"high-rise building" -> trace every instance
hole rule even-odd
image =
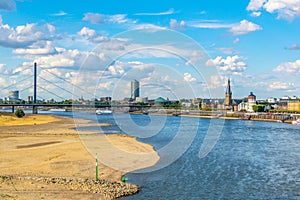
[[[8,97],[10,102],[11,101],[15,101],[19,100],[19,91],[18,90],[16,91],[10,91]]]
[[[230,83],[230,79],[228,77],[228,82],[225,95],[225,105],[230,106],[232,105],[232,95]]]
[[[33,96],[28,96],[28,102],[33,102]]]
[[[131,99],[136,99],[136,97],[139,97],[139,82],[136,80],[132,80],[131,83]]]

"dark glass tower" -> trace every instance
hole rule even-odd
[[[140,96],[139,93],[139,88],[140,90],[139,86],[139,82],[136,80],[132,80],[131,83],[131,99],[137,99],[135,98]]]

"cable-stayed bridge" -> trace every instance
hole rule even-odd
[[[16,107],[21,107],[32,108],[33,113],[37,115],[38,108],[47,107],[58,108],[81,109],[88,108],[86,109],[99,108],[109,108],[113,107],[124,108],[128,107],[129,109],[134,111],[141,110],[141,111],[145,108],[151,106],[145,105],[113,105],[110,103],[104,104],[100,104],[93,102],[85,103],[87,102],[59,103],[51,103],[39,102],[37,98],[42,99],[46,99],[41,95],[45,95],[60,99],[61,102],[70,100],[65,96],[71,96],[78,99],[82,98],[82,97],[69,90],[76,90],[93,97],[96,99],[100,99],[99,97],[83,88],[62,77],[57,75],[50,70],[46,68],[41,68],[41,73],[37,76],[37,65],[38,64],[34,63],[33,68],[30,66],[22,70],[29,70],[33,69],[33,74],[32,72],[25,76],[21,79],[7,86],[0,89],[0,90],[4,91],[10,89],[18,90],[21,93],[25,91],[32,92],[33,101],[25,101],[25,100],[17,102],[16,101],[12,101],[1,103],[0,101],[0,107],[5,108],[11,108],[13,113]],[[67,87],[72,89],[66,89]],[[22,87],[22,89],[17,89]]]

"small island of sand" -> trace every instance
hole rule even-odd
[[[152,146],[137,141],[136,138],[125,135],[113,134],[115,135],[107,135],[84,132],[76,133],[74,119],[47,115],[27,115],[22,118],[17,118],[10,114],[0,114],[0,199],[99,199],[113,199],[138,192],[139,186],[121,182],[121,177],[126,173],[132,170],[144,168],[154,165],[159,159],[158,154],[154,151]],[[86,147],[88,141],[94,140],[104,136],[111,145],[102,145],[99,155],[99,181],[95,184],[95,157],[91,154],[92,150]],[[132,160],[125,158],[128,164],[123,168],[118,168],[118,160],[113,158],[119,158],[121,165],[122,159],[122,155],[118,155],[119,152],[133,153],[139,157],[133,157]],[[111,157],[113,165],[106,166],[100,162],[109,160]],[[120,151],[114,151],[110,149],[112,146]],[[87,141],[82,142],[82,138],[87,138]],[[142,156],[146,153],[152,156]],[[101,124],[106,127],[109,124]],[[98,143],[93,141],[92,145]],[[130,162],[134,163],[132,166]]]

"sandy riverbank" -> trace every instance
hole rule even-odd
[[[41,115],[27,115],[25,118],[19,119],[10,118],[10,116],[0,116],[0,177],[0,199],[52,199],[56,198],[61,199],[76,199],[99,199],[114,198],[123,192],[125,194],[130,194],[136,192],[138,187],[120,182],[120,179],[123,174],[133,169],[137,169],[147,167],[155,164],[159,159],[158,154],[154,151],[152,146],[139,142],[133,137],[122,135],[103,135],[80,131],[80,137],[74,128],[74,119]],[[91,144],[96,145],[102,144],[101,151],[99,151],[99,160],[107,162],[113,159],[112,163],[105,164],[99,163],[99,179],[107,181],[103,187],[97,190],[86,189],[93,186],[84,186],[81,180],[95,180],[95,159],[90,152],[98,149],[92,147],[84,148],[90,144],[86,143],[83,145],[81,138],[86,138],[87,141],[94,140]],[[54,183],[47,181],[40,181],[44,178],[63,178],[80,184],[70,188],[67,184]],[[122,158],[122,153],[128,153],[138,156],[130,159]],[[107,141],[112,145],[103,145],[103,141],[95,141],[95,138]],[[81,123],[88,125],[95,126],[95,124],[90,124],[82,119]],[[123,166],[124,159],[128,165]],[[112,147],[120,151],[113,151]],[[142,157],[146,157],[146,159],[138,159]],[[152,156],[143,156],[146,154]],[[95,191],[99,193],[94,194]]]

